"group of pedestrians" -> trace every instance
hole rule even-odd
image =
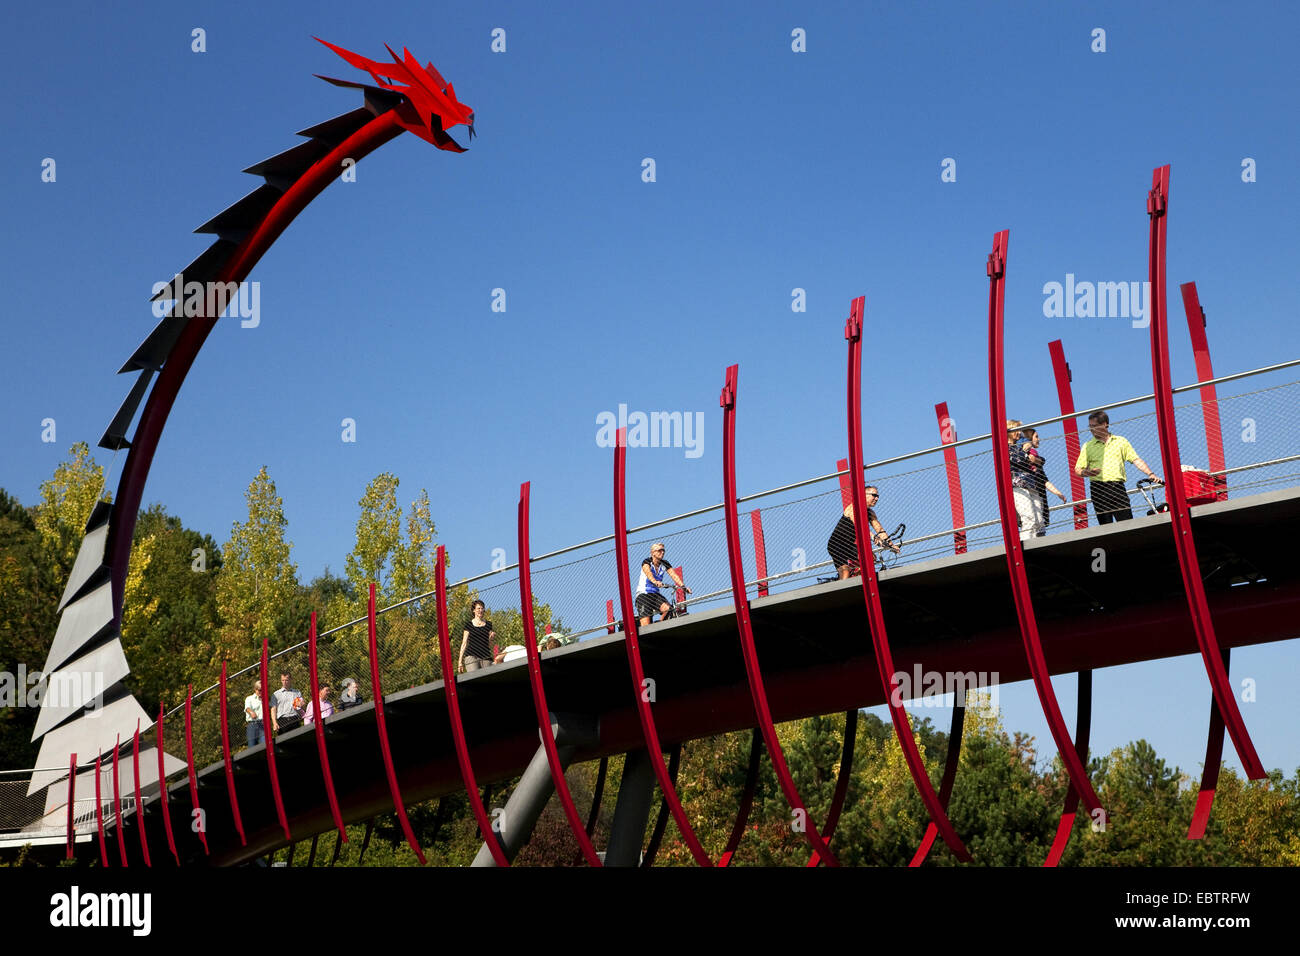
[[[272,732],[277,735],[331,716],[336,708],[331,700],[332,688],[327,684],[320,687],[317,700],[304,702],[303,695],[293,687],[290,674],[284,671],[280,676],[281,687],[269,695]],[[262,702],[262,684],[259,678],[254,685],[253,691],[244,701],[244,710],[247,744],[251,747],[265,742],[265,735]],[[338,710],[344,710],[362,703],[356,679],[349,677],[342,682],[342,693],[338,705]]]
[[[1164,483],[1139,456],[1126,438],[1109,433],[1109,415],[1102,409],[1089,415],[1089,429],[1093,437],[1082,446],[1074,467],[1075,474],[1090,479],[1090,496],[1097,523],[1103,524],[1133,518],[1126,482],[1128,462],[1157,484]],[[1051,518],[1046,498],[1050,491],[1064,503],[1067,497],[1047,478],[1044,468],[1046,459],[1039,450],[1039,435],[1035,429],[1022,426],[1019,420],[1007,420],[1008,446],[1014,499],[1019,523],[1021,540],[1044,535]]]

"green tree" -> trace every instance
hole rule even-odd
[[[249,511],[248,521],[232,525],[231,537],[222,550],[222,567],[216,582],[216,600],[223,624],[220,632],[217,660],[223,656],[235,662],[249,661],[259,652],[263,639],[271,640],[273,648],[291,643],[298,636],[278,634],[277,628],[285,608],[291,607],[298,591],[296,567],[290,558],[292,544],[285,539],[287,521],[274,483],[264,465],[251,483],[246,494]]]
[[[0,669],[16,673],[20,663],[30,672],[41,668],[57,626],[57,608],[67,570],[60,571],[45,547],[30,509],[24,508],[19,501],[0,489]],[[38,746],[29,742],[38,711],[34,708],[6,706],[0,708],[0,767],[30,767],[35,764]]]
[[[104,489],[103,468],[94,461],[86,442],[77,442],[70,450],[70,459],[56,466],[53,477],[40,485],[41,501],[34,510],[34,524],[43,544],[64,575],[70,570],[83,537],[86,523],[96,502],[100,500],[111,501],[111,496]]]

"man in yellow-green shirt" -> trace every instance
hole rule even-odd
[[[1098,525],[1133,517],[1126,488],[1126,463],[1130,462],[1156,482],[1164,484],[1137,454],[1126,438],[1109,434],[1109,417],[1105,411],[1096,411],[1089,416],[1089,425],[1093,438],[1083,445],[1075,465],[1075,474],[1090,478],[1090,495]]]

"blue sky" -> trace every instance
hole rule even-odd
[[[935,442],[934,402],[946,400],[963,436],[988,430],[984,261],[995,230],[1010,228],[1007,315],[1009,406],[1023,419],[1057,411],[1046,342],[1063,339],[1080,407],[1150,390],[1148,335],[1123,319],[1044,318],[1043,283],[1146,279],[1146,195],[1152,166],[1172,163],[1169,262],[1173,378],[1195,380],[1176,283],[1197,280],[1220,374],[1299,356],[1294,284],[1300,193],[1286,166],[1297,154],[1294,8],[1251,4],[926,5],[656,4],[635,10],[601,4],[393,4],[385,8],[323,0],[304,12],[245,2],[116,6],[53,3],[6,9],[3,36],[3,276],[8,302],[0,484],[27,503],[75,440],[96,441],[131,383],[113,373],[154,325],[148,294],[207,245],[190,231],[261,182],[238,171],[297,142],[292,133],[357,106],[360,97],[311,76],[360,77],[311,36],[381,59],[385,42],[434,62],[476,112],[479,137],[459,156],[406,136],[374,153],[306,210],[252,274],[262,284],[258,328],[222,321],[200,355],[167,425],[144,496],[222,541],[245,513],[244,488],[265,463],[283,496],[301,576],[342,568],[364,484],[384,469],[400,476],[403,502],[425,486],[456,577],[486,569],[499,546],[513,559],[519,482],[532,480],[533,548],[544,551],[609,532],[610,451],[596,444],[597,415],[619,408],[704,412],[703,451],[634,449],[629,464],[629,518],[635,524],[720,500],[720,390],[726,365],[740,363],[738,477],[741,494],[828,472],[844,453],[842,324],[852,296],[867,295],[866,458],[875,460]],[[1094,750],[1146,736],[1170,762],[1198,771],[1209,692],[1197,657],[1098,674]],[[1300,765],[1289,700],[1300,671],[1294,644],[1234,653],[1232,673],[1258,677],[1260,697],[1244,713],[1267,767]],[[1031,687],[1004,689],[1007,722],[1052,748]],[[57,443],[41,443],[42,419],[56,419]],[[357,442],[340,441],[342,419],[356,419]],[[806,289],[807,312],[791,312],[792,289]],[[1243,158],[1255,159],[1258,182],[1242,182]],[[943,159],[956,160],[956,182],[940,182]],[[191,51],[192,29],[206,31],[206,53]],[[506,53],[489,49],[496,27],[506,30]],[[57,181],[41,182],[44,158],[56,160]],[[1072,714],[1072,680],[1061,680],[1062,706]],[[1106,52],[1091,52],[1093,29],[1105,29]],[[806,30],[806,52],[791,51],[793,29]],[[494,288],[506,290],[506,312],[491,311]],[[641,181],[644,158],[655,159],[656,182]]]

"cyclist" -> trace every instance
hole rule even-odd
[[[846,506],[827,543],[827,550],[835,565],[838,577],[842,580],[860,572],[856,542],[853,504]],[[890,540],[874,511],[874,507],[880,499],[878,488],[868,485],[865,490],[868,506],[868,521],[873,533],[873,538],[877,544],[887,546],[897,554],[901,545]]]
[[[649,626],[654,614],[659,614],[662,621],[669,610],[671,602],[665,596],[673,584],[690,593],[679,574],[665,562],[665,547],[662,541],[652,544],[650,556],[643,560],[636,594],[636,609],[641,626]]]

